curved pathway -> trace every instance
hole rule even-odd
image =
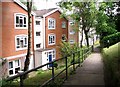
[[[63,85],[63,86],[76,85],[80,85],[78,86],[88,85],[86,86],[93,85],[89,87],[104,87],[105,83],[104,82],[104,77],[103,64],[101,55],[99,51],[99,48],[95,48],[94,50],[94,54],[93,52],[90,56],[89,55],[87,59],[86,57],[86,61],[85,59],[82,65],[82,67],[77,68],[76,72],[77,73],[68,77],[68,81],[67,79]]]

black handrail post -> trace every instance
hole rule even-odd
[[[73,71],[75,71],[75,53],[73,53]]]
[[[66,81],[68,78],[68,68],[67,65],[68,67],[67,62],[67,57],[65,57],[65,61],[66,67]]]
[[[20,87],[23,87],[23,76],[21,74],[20,79]]]
[[[78,65],[80,68],[80,49],[78,52],[78,61],[79,65]]]
[[[54,84],[54,62],[52,62],[52,81]]]
[[[82,50],[82,63],[83,61],[84,53],[83,52],[83,48]]]

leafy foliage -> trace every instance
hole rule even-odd
[[[102,39],[103,48],[104,47],[108,47],[114,44],[115,44],[120,41],[120,32],[113,34],[107,36]]]
[[[107,15],[109,15],[108,12],[105,12],[106,9],[111,6],[111,3],[105,2],[104,3],[100,3],[99,11],[97,13],[97,20],[96,27],[96,31],[100,36],[100,40],[104,39],[102,38],[108,35],[116,33],[118,31],[115,29],[116,25],[115,27],[115,23],[113,20],[112,21],[110,16]]]
[[[91,1],[92,2],[87,1],[89,2],[80,2],[77,0],[70,0],[72,1],[62,2],[64,1],[59,2],[59,6],[62,8],[63,12],[66,12],[67,14],[67,11],[71,11],[70,12],[69,16],[74,20],[77,22],[78,22],[79,25],[82,25],[82,31],[86,32],[85,33],[86,40],[87,44],[88,47],[89,45],[88,33],[90,29],[90,28],[94,27],[96,22],[96,12],[95,3]]]
[[[71,54],[71,53],[76,52],[79,48],[77,44],[76,43],[72,45],[71,46],[69,42],[65,42],[63,41],[60,46],[60,50],[62,57],[64,57]]]

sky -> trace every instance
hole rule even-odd
[[[55,4],[60,1],[62,0],[33,0],[34,4],[37,8],[39,10],[43,9],[54,8],[59,7]]]

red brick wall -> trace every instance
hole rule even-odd
[[[58,11],[57,11],[52,14],[46,17],[45,22],[46,20],[45,26],[46,24],[45,28],[46,26],[46,37],[45,35],[46,41],[45,39],[46,43],[46,48],[56,48],[56,58],[59,58],[60,57],[60,53],[58,48],[60,48],[58,46],[60,45],[63,33],[64,34],[66,34],[67,39],[68,37],[68,21],[64,18],[60,18],[60,14],[62,14]],[[48,34],[51,34],[49,33],[54,33],[56,36],[56,44],[54,45],[48,45]],[[48,18],[52,18],[56,19],[56,25],[55,29],[51,30],[48,29]],[[62,21],[66,21],[66,29],[63,29],[62,26]]]
[[[2,5],[2,18],[3,16],[2,25],[2,40],[3,38],[2,44],[3,50],[2,57],[5,57],[17,55],[26,53],[26,50],[16,51],[15,42],[15,35],[25,34],[26,35],[28,34],[28,30],[26,29],[15,29],[14,24],[14,13],[20,13],[27,14],[27,12],[22,8],[20,6],[13,2],[3,2]]]
[[[0,59],[2,56],[2,20],[1,22],[2,18],[2,3],[0,1]]]

